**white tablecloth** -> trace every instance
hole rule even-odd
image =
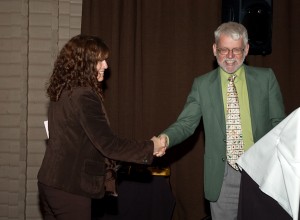
[[[244,169],[248,174],[259,186],[262,191],[277,201],[289,214],[294,220],[298,220],[300,193],[300,108],[298,108],[289,115],[279,124],[257,142],[247,151],[241,156],[237,162],[241,169]]]

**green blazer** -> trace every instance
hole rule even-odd
[[[220,67],[208,73],[195,78],[190,92],[184,107],[176,122],[166,129],[163,133],[169,136],[169,147],[173,146],[180,143],[193,134],[199,123],[201,118],[203,119],[205,138],[204,171],[204,188],[205,198],[211,201],[216,201],[219,196],[223,179],[226,161],[226,146],[225,117],[220,75]],[[283,101],[279,86],[273,71],[269,68],[263,68],[245,66],[246,81],[248,90],[252,128],[254,143],[258,140],[280,122],[285,116]]]

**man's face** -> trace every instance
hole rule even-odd
[[[219,39],[219,40],[218,44],[214,44],[213,47],[213,52],[216,57],[217,61],[219,65],[225,72],[229,73],[233,73],[243,64],[244,60],[248,53],[249,47],[248,43],[245,48],[243,43],[243,39],[241,38],[237,40],[232,39],[231,36],[229,36],[222,34]]]

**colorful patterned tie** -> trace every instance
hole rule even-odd
[[[230,165],[236,170],[238,170],[238,167],[236,163],[237,159],[244,153],[243,146],[242,130],[241,126],[240,111],[238,96],[234,82],[236,76],[234,73],[232,76],[228,78],[229,84],[228,82],[227,95],[227,106],[226,125],[227,147],[227,160]]]

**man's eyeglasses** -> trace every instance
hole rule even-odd
[[[244,48],[234,48],[230,50],[231,49],[227,48],[217,48],[218,53],[222,55],[225,55],[229,54],[230,51],[235,55],[240,55],[244,52]]]

